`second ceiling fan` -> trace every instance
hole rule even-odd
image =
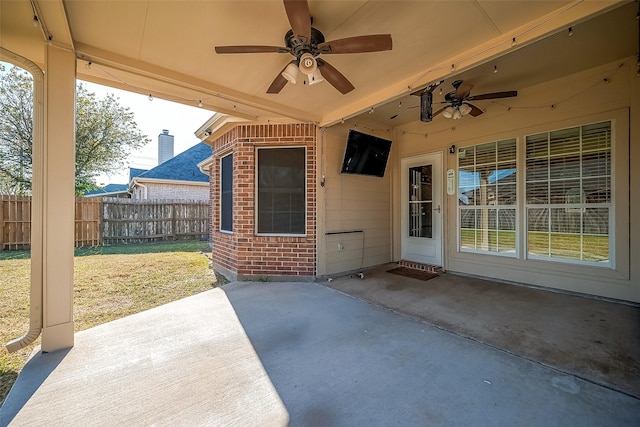
[[[344,95],[355,88],[345,76],[318,55],[374,52],[392,50],[392,36],[388,34],[369,35],[345,38],[326,42],[323,34],[317,29],[312,27],[312,21],[307,0],[283,0],[284,5],[291,28],[284,37],[285,47],[252,45],[238,46],[216,46],[215,51],[219,54],[262,53],[288,53],[294,57],[275,78],[267,90],[269,94],[278,94],[288,82],[295,83],[299,71],[303,71],[310,85],[326,80]]]
[[[445,94],[444,100],[443,104],[450,104],[433,113],[432,118],[442,113],[445,118],[459,119],[466,115],[470,115],[475,118],[485,112],[468,101],[473,101],[504,98],[517,96],[518,91],[508,91],[489,93],[478,95],[470,95],[473,84],[465,83],[461,80],[455,80],[452,84],[455,90]]]

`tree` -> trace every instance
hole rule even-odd
[[[20,72],[17,67],[12,67],[6,74],[2,68],[0,77],[0,191],[4,193],[22,195],[28,193],[31,187],[31,163],[33,102],[32,101],[33,86],[31,76],[25,72]]]
[[[119,105],[116,97],[112,93],[101,99],[89,91],[79,83],[76,90],[76,145],[75,192],[79,195],[88,190],[97,188],[96,176],[112,173],[123,167],[130,151],[142,147],[151,140],[138,129],[133,113],[129,108]],[[0,192],[21,195],[30,194],[32,177],[33,83],[31,75],[17,67],[11,67],[8,71],[0,73]]]

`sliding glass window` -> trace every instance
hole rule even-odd
[[[612,187],[611,176],[612,153],[611,148],[611,121],[526,136],[526,181],[527,257],[532,258],[545,258],[585,263],[610,264],[610,234],[613,206],[611,198]]]
[[[498,253],[510,256],[516,256],[517,196],[516,138],[460,148],[458,152],[458,208],[459,230],[459,251]]]

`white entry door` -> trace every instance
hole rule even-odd
[[[442,153],[436,153],[416,157],[406,158],[401,161],[402,171],[401,185],[402,189],[402,259],[417,262],[441,266],[442,262]]]

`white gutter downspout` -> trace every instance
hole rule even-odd
[[[44,170],[46,150],[44,142],[44,122],[45,118],[44,111],[44,73],[36,64],[9,51],[0,47],[0,58],[4,59],[8,58],[10,62],[30,72],[33,77],[34,94],[33,99],[34,117],[33,136],[33,162],[31,222],[31,267],[30,290],[30,320],[28,332],[21,337],[13,340],[6,344],[6,349],[11,353],[32,344],[40,335],[43,325],[43,298],[44,232],[43,228],[44,208]]]
[[[142,199],[146,200],[147,198],[147,186],[138,182],[137,178],[133,178],[132,183],[132,187],[140,186],[143,190],[144,198]]]

